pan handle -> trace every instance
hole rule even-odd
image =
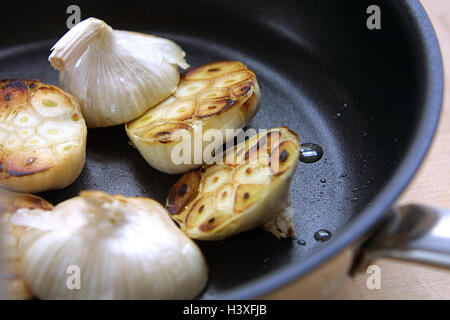
[[[392,258],[411,261],[443,267],[450,268],[450,210],[420,205],[406,205],[392,210],[388,220],[374,235],[370,237],[362,247],[353,267],[353,273],[365,270],[376,259],[382,257]]]

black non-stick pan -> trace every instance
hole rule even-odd
[[[2,2],[2,33],[0,43],[0,78],[35,78],[57,85],[57,73],[47,61],[50,48],[66,31],[67,8],[71,3],[80,6],[82,19],[92,16],[102,19],[116,29],[142,31],[169,38],[180,44],[187,53],[187,60],[193,67],[217,60],[240,60],[256,73],[262,92],[262,102],[260,110],[250,126],[257,129],[287,126],[298,133],[302,143],[314,143],[322,146],[323,157],[315,163],[300,162],[291,189],[297,240],[279,240],[262,230],[255,230],[218,242],[198,242],[206,257],[210,270],[210,281],[201,298],[248,298],[262,296],[298,278],[304,279],[331,264],[341,270],[334,275],[336,283],[349,272],[352,263],[362,256],[359,249],[390,216],[400,220],[389,225],[400,227],[403,237],[395,238],[395,227],[388,230],[396,245],[406,238],[401,214],[389,215],[389,209],[396,198],[409,182],[423,158],[432,139],[438,121],[443,89],[442,65],[438,44],[431,25],[421,5],[415,0],[318,0],[292,0],[274,1],[252,0],[179,1],[171,0],[149,1],[129,0],[125,2],[97,1],[40,1]],[[114,194],[151,197],[164,204],[169,189],[179,177],[161,173],[151,168],[134,148],[130,146],[123,126],[89,130],[86,165],[80,177],[70,187],[41,194],[47,200],[56,203],[77,195],[83,189],[97,189]],[[378,5],[381,11],[381,29],[368,29],[369,5]],[[407,226],[412,227],[427,215],[417,208]],[[304,297],[313,292],[320,297],[325,290],[311,291],[306,284],[295,292]],[[336,261],[345,252],[350,252],[347,259]]]

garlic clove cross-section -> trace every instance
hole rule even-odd
[[[126,124],[126,131],[130,139],[144,158],[151,166],[160,171],[171,174],[183,173],[199,167],[209,159],[205,159],[206,147],[214,150],[233,137],[229,132],[235,133],[235,129],[240,129],[250,122],[257,113],[260,103],[260,91],[256,75],[242,63],[237,61],[221,61],[204,65],[185,72],[182,76],[177,89],[173,95],[135,120]],[[194,148],[189,156],[178,159],[180,152],[184,145],[196,146],[198,140],[200,147]],[[221,138],[212,140],[205,137],[210,129],[218,131]]]
[[[114,196],[98,191],[83,191],[79,196],[58,204],[52,211],[34,210],[22,210],[14,215],[11,220],[14,225],[27,227],[19,241],[19,249],[23,278],[27,285],[36,296],[43,299],[190,299],[198,295],[206,284],[208,275],[207,268],[203,255],[194,242],[184,235],[170,219],[166,210],[154,200],[143,198],[132,198],[119,195]]]
[[[255,135],[244,142],[225,152],[222,163],[204,166],[200,170],[187,173],[171,188],[167,199],[166,206],[171,216],[188,236],[194,239],[207,240],[221,240],[238,233],[260,226],[280,238],[294,237],[295,231],[293,220],[293,215],[289,208],[290,202],[290,195],[289,190],[292,178],[297,167],[300,148],[298,136],[286,127],[279,127]]]
[[[146,34],[124,31],[114,30],[104,22],[95,18],[89,18],[76,25],[63,36],[53,47],[49,60],[51,64],[56,70],[60,71],[60,82],[63,88],[79,100],[88,127],[106,127],[125,123],[138,117],[174,92],[179,80],[178,66],[185,69],[189,66],[184,59],[185,53],[178,45],[169,40]]]
[[[85,162],[87,128],[77,101],[69,94],[57,87],[34,80],[19,80],[0,80],[0,187],[23,192],[39,192],[54,189],[64,188],[73,182],[80,174]]]
[[[34,296],[23,280],[20,273],[20,256],[18,252],[18,242],[25,229],[19,226],[14,226],[10,221],[12,216],[18,211],[22,209],[33,209],[50,210],[54,207],[43,199],[32,194],[16,193],[0,189],[0,239],[2,247],[0,249],[0,268],[3,268],[1,276],[3,279],[4,288],[7,299],[30,299]]]

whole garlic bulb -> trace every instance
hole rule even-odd
[[[154,200],[143,198],[130,198],[118,195],[113,196],[97,191],[83,191],[80,196],[61,203],[51,211],[33,210],[21,210],[11,218],[13,224],[28,227],[19,241],[23,278],[31,290],[37,297],[45,299],[187,299],[195,297],[205,286],[207,279],[207,267],[202,254],[198,247],[180,231],[170,219],[165,209]],[[78,288],[76,278],[70,277],[79,275]]]
[[[33,297],[32,293],[25,284],[20,273],[20,255],[17,247],[18,241],[25,230],[23,227],[13,225],[10,221],[12,216],[18,211],[22,209],[34,209],[38,208],[44,210],[51,210],[54,206],[42,198],[31,194],[10,192],[0,188],[0,268],[3,268],[0,273],[3,280],[3,287],[5,298],[10,299],[30,299]]]
[[[52,48],[53,52],[49,57],[49,61],[54,68],[60,71],[60,80],[62,87],[77,98],[80,102],[88,127],[105,127],[124,123],[136,118],[174,92],[179,80],[178,66],[185,69],[189,66],[184,59],[185,53],[178,45],[169,40],[141,33],[114,30],[104,22],[95,18],[89,18],[76,25],[61,38]]]

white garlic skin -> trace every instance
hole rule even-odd
[[[51,213],[32,211],[21,213],[13,223],[30,226],[19,241],[19,250],[22,255],[23,278],[34,294],[41,299],[190,299],[198,295],[205,286],[207,279],[207,267],[200,249],[179,230],[171,220],[163,207],[151,199],[111,196],[101,192],[86,191],[77,197],[59,204]],[[67,273],[69,266],[79,267],[81,289],[69,289],[67,283],[73,274]]]
[[[81,22],[66,34],[55,46],[49,60],[54,68],[61,71],[59,80],[62,87],[76,97],[79,101],[88,127],[106,127],[125,123],[138,117],[174,92],[179,80],[178,66],[187,69],[188,65],[184,59],[185,53],[179,46],[172,41],[146,34],[124,31],[114,30],[102,21],[94,18],[90,18]],[[77,32],[71,31],[77,27]]]
[[[40,197],[30,194],[10,192],[0,188],[0,285],[3,279],[3,284],[0,288],[3,292],[5,299],[18,300],[33,298],[33,294],[25,284],[20,273],[20,255],[17,246],[20,238],[24,231],[24,228],[15,226],[9,222],[11,218],[18,210],[25,208],[38,208],[44,210],[51,210],[54,206]]]

